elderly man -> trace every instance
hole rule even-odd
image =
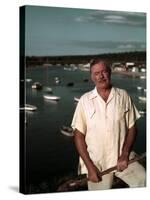
[[[80,173],[86,173],[88,177],[88,189],[93,190],[108,189],[112,187],[113,178],[114,174],[125,182],[131,187],[145,187],[145,170],[138,162],[128,165],[129,159],[134,157],[135,154],[132,149],[137,134],[136,127],[136,120],[138,120],[140,116],[135,106],[130,97],[125,90],[113,87],[111,81],[111,70],[107,63],[101,60],[94,60],[91,64],[90,68],[91,74],[91,78],[95,85],[94,90],[86,93],[81,97],[75,111],[72,123],[72,126],[74,130],[74,139],[76,147],[80,156],[80,160],[79,167]],[[115,165],[117,165],[117,170],[101,177],[101,172]]]

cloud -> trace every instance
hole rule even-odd
[[[95,49],[103,50],[118,51],[142,51],[146,49],[146,44],[144,42],[130,41],[73,41],[73,43],[76,47],[76,45],[79,46],[86,48]]]
[[[135,48],[135,45],[133,44],[122,44],[117,47],[120,49],[131,49]]]
[[[123,50],[127,50],[125,49],[130,50],[130,49],[133,50],[146,50],[146,43],[142,42],[126,42],[128,43],[123,42],[123,43],[117,46],[117,48]]]
[[[74,19],[79,22],[89,22],[94,23],[111,24],[122,25],[127,26],[125,25],[131,26],[135,26],[142,27],[146,26],[146,13],[131,12],[117,11],[94,11],[92,12],[91,12],[87,15],[77,17],[79,18]]]

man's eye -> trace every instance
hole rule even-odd
[[[109,72],[105,71],[102,73],[106,74]]]

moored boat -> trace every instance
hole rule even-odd
[[[81,98],[75,97],[74,96],[74,101],[77,102],[79,102],[79,99]]]
[[[30,111],[34,111],[37,110],[37,107],[33,105],[27,104],[25,104],[25,106],[20,108],[20,110]]]
[[[70,127],[66,126],[62,126],[60,130],[62,134],[66,135],[67,136],[71,137],[75,134],[73,134],[73,129]]]
[[[141,86],[137,86],[137,90],[142,90],[143,88]]]
[[[140,98],[138,99],[144,102],[146,101],[146,97],[142,96],[137,97]]]
[[[26,78],[26,82],[32,82],[32,79],[30,78]]]
[[[40,82],[36,82],[32,85],[32,89],[42,89],[42,84]]]
[[[147,76],[144,75],[140,76],[140,79],[146,79],[146,77]]]
[[[142,116],[146,115],[146,110],[141,110],[140,109],[139,114]]]
[[[67,82],[67,86],[70,86],[68,87],[73,86],[74,86],[74,83],[73,82],[69,82],[68,84]]]
[[[61,82],[59,78],[60,77],[55,77],[54,79],[56,84],[59,84]]]
[[[47,95],[43,95],[44,98],[50,100],[56,101],[60,100],[60,97],[59,96]]]
[[[57,189],[57,192],[77,191],[88,190],[88,178],[86,174],[79,174],[79,175],[75,177],[76,176],[69,177],[68,179],[64,179],[64,181],[60,183]],[[129,188],[129,185],[120,178],[114,175],[112,182],[112,186],[111,189],[120,188]],[[138,155],[132,159],[127,162],[130,164],[139,161],[141,165],[145,168],[146,166],[146,154],[144,153],[140,155]],[[101,176],[108,174],[114,171],[115,170],[117,170],[117,165],[112,167],[111,167],[101,172]]]

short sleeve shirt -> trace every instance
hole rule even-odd
[[[80,99],[78,103],[73,117],[72,124],[72,129],[78,129],[81,133],[85,135],[85,140],[87,145],[87,149],[91,158],[95,164],[100,170],[104,170],[117,164],[117,160],[121,152],[126,135],[129,129],[134,125],[136,121],[140,116],[131,98],[125,90],[117,88],[112,87],[111,91],[108,98],[106,103],[98,93],[96,88],[93,90],[84,94]],[[81,173],[87,173],[87,170],[81,158],[80,160]]]

